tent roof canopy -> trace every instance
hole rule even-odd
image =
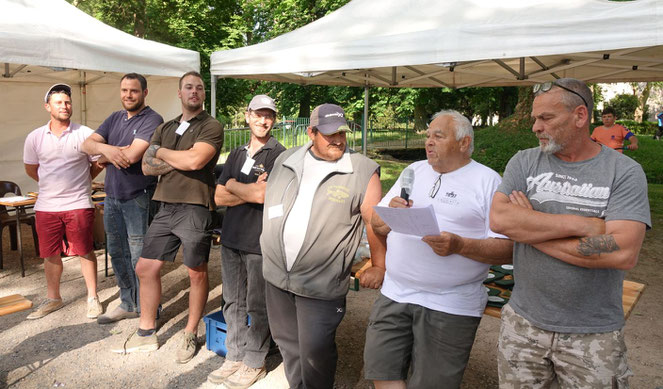
[[[200,66],[199,53],[139,38],[125,33],[109,26],[86,14],[65,1],[43,0],[0,0],[0,61],[4,66],[0,67],[0,72],[4,78],[19,77],[25,75],[40,77],[41,73],[46,77],[72,69],[89,71],[126,73],[128,68],[135,72],[147,75],[178,77],[190,70],[198,70]]]
[[[338,10],[310,24],[266,42],[238,49],[213,52],[211,59],[211,72],[213,76],[255,79],[305,84],[398,87],[439,87],[500,86],[532,84],[561,77],[572,77],[591,82],[642,81],[663,80],[663,4],[658,0],[639,0],[627,2],[615,2],[604,0],[459,0],[451,2],[440,2],[436,0],[382,0],[378,6],[372,0],[354,0]]]

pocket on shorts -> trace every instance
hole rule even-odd
[[[189,213],[190,217],[190,226],[197,231],[202,232],[211,231],[212,220],[212,216],[210,211],[206,207],[198,206],[192,206],[191,212]]]
[[[625,371],[623,373],[613,376],[612,381],[612,389],[627,389],[629,388],[629,384],[628,382],[629,378],[633,375],[632,371],[627,367]]]
[[[506,341],[508,337],[508,343],[528,344],[531,342],[531,338],[537,336],[540,330],[537,329],[523,317],[517,314],[509,304],[502,307],[501,316],[500,335],[499,342]]]

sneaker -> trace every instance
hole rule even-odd
[[[136,333],[138,332],[134,332],[123,342],[122,347],[111,349],[112,352],[116,353],[125,354],[135,352],[145,352],[156,351],[159,347],[158,340],[155,332],[154,334],[147,336],[140,336]]]
[[[223,383],[228,389],[244,389],[248,388],[256,382],[266,376],[266,370],[264,366],[259,368],[252,368],[247,366],[243,364],[237,371],[226,379]]]
[[[177,350],[176,355],[176,362],[182,364],[189,362],[193,357],[196,351],[197,345],[197,335],[186,331],[183,331],[180,344]]]
[[[44,301],[43,301],[37,309],[27,316],[27,319],[38,319],[43,317],[63,307],[64,305],[62,299],[52,299],[48,298]]]
[[[242,361],[233,361],[226,359],[220,368],[212,372],[208,377],[208,381],[214,384],[219,384],[223,383],[226,379],[238,370],[243,365]]]
[[[97,319],[97,324],[107,324],[115,322],[126,319],[134,318],[138,318],[139,314],[135,312],[125,311],[120,305],[112,311],[99,316]]]
[[[98,298],[98,297],[87,298],[87,318],[91,319],[95,319],[96,318],[103,313],[103,308]]]

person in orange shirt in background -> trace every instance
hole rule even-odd
[[[636,136],[624,126],[615,123],[616,118],[614,109],[610,107],[606,107],[602,112],[602,117],[603,125],[595,128],[591,136],[592,140],[608,147],[615,149],[620,152],[625,148],[631,150],[638,150],[638,141]],[[622,145],[624,140],[628,140],[630,144],[626,146]]]

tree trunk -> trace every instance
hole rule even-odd
[[[531,128],[534,122],[531,116],[532,105],[534,97],[533,92],[531,87],[518,87],[518,101],[516,105],[514,113],[498,124],[499,129],[505,131],[514,132],[521,128]]]
[[[644,122],[646,119],[645,115],[646,111],[647,102],[649,98],[653,84],[652,82],[646,82],[641,94],[638,96],[639,104],[634,114],[634,120],[640,122]],[[634,92],[635,94],[635,87]]]
[[[298,117],[306,118],[310,118],[311,108],[310,110],[311,102],[311,90],[310,86],[303,85],[305,86],[300,86],[302,93],[300,98],[299,111]]]
[[[497,116],[497,121],[499,122],[508,117],[514,113],[514,107],[512,104],[512,99],[514,92],[514,88],[509,87],[503,88],[499,96],[499,104]],[[519,93],[516,89],[515,93]]]
[[[427,128],[427,118],[428,116],[424,105],[416,104],[414,108],[414,131],[416,132],[425,131]]]

